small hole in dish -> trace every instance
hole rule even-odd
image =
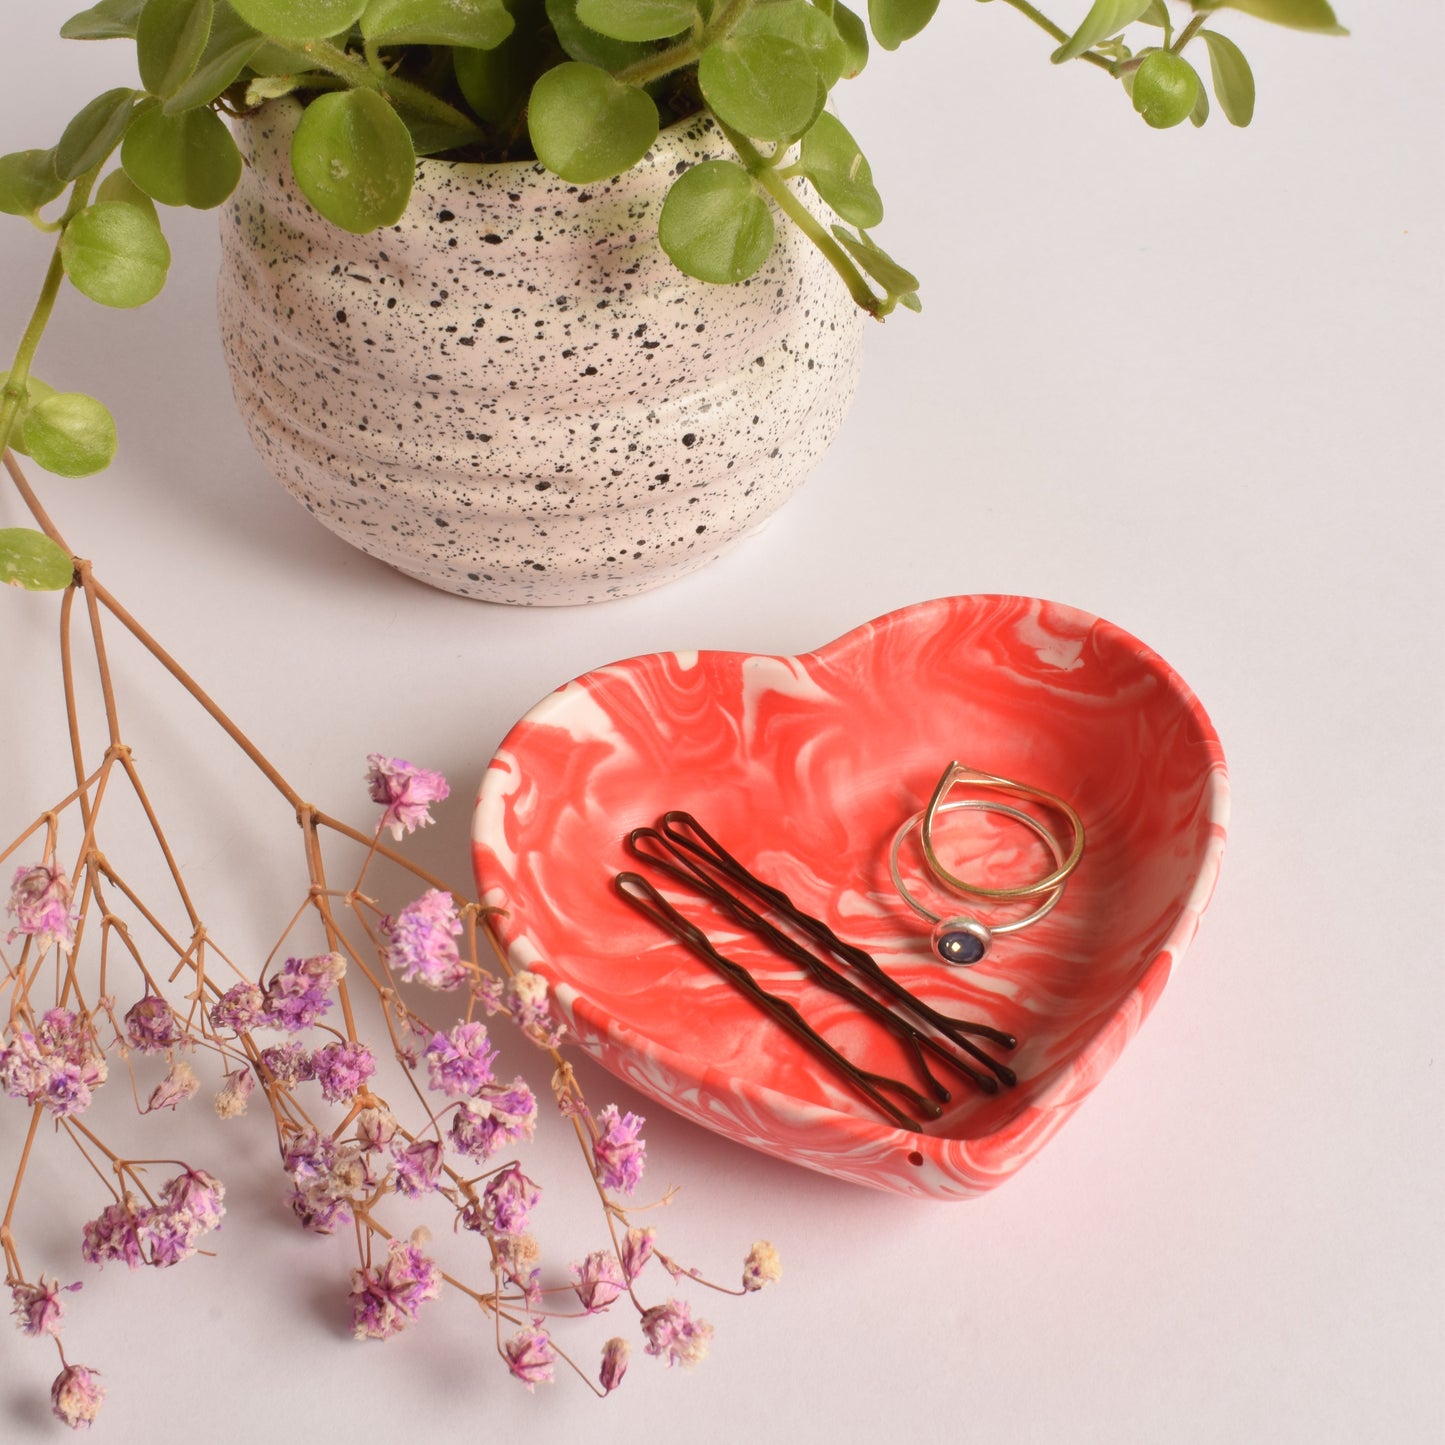
[[[923,1167],[924,1159],[921,1153],[915,1150],[910,1152],[906,1157],[908,1163],[915,1167]]]

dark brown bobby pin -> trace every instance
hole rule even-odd
[[[818,1034],[806,1021],[793,1004],[765,990],[744,966],[723,956],[700,929],[681,915],[657,890],[651,882],[635,872],[621,872],[613,879],[616,890],[628,903],[690,949],[789,1032],[801,1040],[836,1073],[870,1101],[893,1122],[916,1133],[923,1128],[921,1123],[895,1106],[882,1092],[888,1089],[909,1102],[920,1114],[937,1119],[942,1108],[904,1083],[860,1068]]]
[[[991,1058],[971,1042],[970,1035],[983,1038],[1010,1050],[1018,1045],[1016,1035],[986,1025],[948,1015],[933,1008],[887,974],[868,952],[839,938],[827,924],[799,909],[785,892],[757,878],[706,831],[690,813],[674,809],[662,816],[660,831],[670,841],[706,863],[731,882],[763,902],[829,954],[863,974],[880,991],[991,1069],[1006,1086],[1016,1084],[1016,1076],[1009,1067]]]
[[[948,1103],[951,1093],[928,1067],[925,1052],[958,1071],[986,1093],[996,1093],[999,1085],[994,1077],[980,1073],[934,1039],[757,912],[705,870],[701,863],[686,855],[675,841],[651,827],[634,829],[627,837],[627,847],[638,857],[667,876],[709,898],[727,916],[753,932],[779,954],[797,965],[821,987],[848,1000],[900,1040],[921,1077],[936,1098]]]

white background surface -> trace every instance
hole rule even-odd
[[[553,686],[618,656],[677,647],[803,651],[895,606],[960,591],[1003,591],[1054,597],[1110,618],[1168,658],[1210,709],[1231,764],[1235,811],[1221,884],[1201,934],[1138,1040],[1061,1136],[1003,1190],[970,1205],[916,1203],[835,1183],[721,1142],[585,1072],[591,1094],[649,1113],[650,1183],[682,1187],[657,1224],[677,1255],[729,1280],[754,1237],[775,1241],[787,1274],[763,1296],[704,1303],[718,1331],[711,1359],[688,1376],[638,1355],[623,1390],[604,1404],[565,1380],[531,1398],[500,1370],[478,1318],[453,1301],[385,1347],[345,1337],[346,1242],[305,1237],[289,1223],[259,1115],[222,1129],[195,1110],[186,1148],[232,1186],[217,1256],[167,1273],[95,1274],[74,1252],[98,1185],[42,1159],[28,1183],[27,1256],[87,1288],[71,1302],[70,1357],[101,1368],[112,1391],[98,1437],[121,1441],[441,1437],[691,1441],[961,1438],[993,1442],[1431,1441],[1445,1422],[1442,1132],[1442,387],[1440,13],[1433,3],[1341,4],[1350,40],[1291,35],[1240,16],[1223,25],[1253,60],[1261,98],[1254,127],[1148,132],[1101,74],[1048,67],[1048,39],[1006,9],[953,0],[923,41],[876,62],[839,105],[871,159],[890,213],[879,238],[923,277],[926,311],[871,330],[862,391],[832,455],[758,538],[665,592],[587,610],[518,611],[452,599],[394,575],[331,538],[264,475],[233,413],[213,327],[214,219],[186,214],[167,221],[177,259],[166,294],[143,312],[114,315],[67,295],[36,370],[54,383],[101,394],[120,419],[123,451],[110,473],[82,483],[35,477],[63,532],[312,799],[364,825],[363,755],[381,749],[445,769],[457,793],[416,856],[465,882],[468,797],[508,725]],[[111,629],[128,725],[195,888],[237,949],[265,952],[296,900],[293,832],[237,760]],[[54,599],[0,598],[0,833],[69,787],[52,667]],[[131,77],[125,48],[52,40],[70,4],[5,4],[0,150],[49,145],[84,100]],[[55,1367],[48,1346],[0,1336],[0,1437],[57,1438],[43,1395]],[[0,233],[0,336],[17,338],[45,263],[45,240],[9,218]],[[600,1242],[553,1186],[561,1263]],[[533,1155],[538,1178],[581,1182],[558,1142]],[[0,1111],[0,1155],[14,1157],[24,1111]],[[0,526],[24,520],[0,495]]]

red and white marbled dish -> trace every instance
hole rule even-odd
[[[968,1198],[1000,1184],[1045,1144],[1106,1072],[1143,1021],[1196,931],[1220,867],[1229,802],[1222,749],[1202,706],[1170,666],[1120,628],[1068,607],[1023,597],[965,596],[922,603],[887,615],[799,658],[717,652],[654,654],[603,667],[559,688],[514,726],[486,771],[474,820],[474,862],[483,901],[507,911],[496,922],[512,962],[546,974],[573,1034],[608,1068],[644,1093],[730,1139],[844,1179],[919,1196]],[[1015,1032],[1018,1086],[988,1098],[961,1081],[942,1117],[919,1134],[891,1125],[742,995],[616,896],[613,875],[636,865],[622,839],[671,808],[690,811],[725,847],[938,1008]],[[1001,939],[976,968],[952,970],[932,961],[928,925],[901,905],[888,877],[888,844],[901,821],[924,803],[943,767],[953,758],[1068,798],[1086,825],[1086,852],[1057,909],[1033,927]],[[894,1041],[744,933],[688,902],[719,948],[796,1004],[817,1029],[862,1066],[906,1078]],[[985,881],[1016,883],[1043,853],[1017,822],[975,813],[966,815],[998,836]]]

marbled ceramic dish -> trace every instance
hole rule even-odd
[[[734,1140],[841,1178],[916,1195],[966,1199],[1001,1183],[1042,1147],[1107,1071],[1148,1013],[1197,928],[1220,866],[1228,807],[1223,750],[1200,703],[1164,661],[1119,628],[1068,607],[1025,598],[981,596],[937,600],[897,611],[798,658],[711,652],[642,656],[596,670],[560,688],[515,725],[488,768],[474,819],[474,861],[484,902],[506,909],[497,926],[513,961],[547,974],[573,1033],[605,1066],[663,1104]],[[941,1118],[918,1133],[891,1125],[802,1045],[615,893],[613,875],[635,865],[623,836],[671,809],[690,810],[723,845],[939,1009],[1015,1032],[1017,1085],[990,1098],[960,1082]],[[953,758],[1067,797],[1084,819],[1087,850],[1058,907],[1031,929],[1000,939],[978,967],[954,971],[932,961],[927,925],[901,905],[888,876],[888,845],[899,823],[924,802],[943,767]],[[894,1041],[744,933],[689,903],[720,949],[794,1004],[838,1047],[865,1067],[902,1076]],[[999,878],[1016,882],[1025,868],[1017,825],[997,816]]]

